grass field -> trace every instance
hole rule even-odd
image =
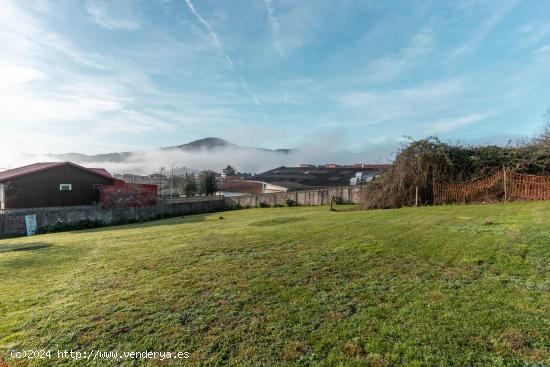
[[[189,351],[185,365],[210,366],[300,366],[315,365],[326,366],[461,365],[510,366],[550,364],[550,202],[493,205],[408,208],[395,210],[330,212],[327,207],[310,207],[255,209],[177,218],[143,224],[5,240],[0,240],[0,352],[14,349],[153,351]],[[115,365],[114,360],[76,361],[69,359],[12,359],[7,356],[8,365]],[[120,365],[184,365],[182,361],[122,360]]]

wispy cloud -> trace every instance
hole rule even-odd
[[[96,53],[84,52],[63,35],[48,30],[41,18],[14,2],[6,0],[0,9],[0,42],[6,45],[0,58],[0,109],[2,120],[9,121],[10,125],[3,130],[2,136],[11,138],[3,145],[13,148],[24,146],[31,151],[45,145],[50,150],[52,145],[48,143],[51,130],[64,131],[68,143],[55,145],[57,149],[71,145],[72,133],[80,131],[84,127],[87,131],[87,142],[92,146],[100,146],[93,139],[101,140],[118,133],[129,134],[138,134],[151,131],[165,131],[172,128],[171,124],[139,110],[135,104],[136,90],[147,90],[146,78],[130,71],[136,66],[122,63]],[[21,129],[32,131],[38,136],[40,131],[45,139],[43,144],[22,144],[18,137]],[[151,91],[148,97],[152,100],[156,91]]]
[[[272,0],[265,0],[263,1],[267,11],[268,22],[271,30],[273,44],[279,55],[283,55],[283,51],[280,39],[280,23],[274,15],[274,10]]]
[[[543,40],[550,35],[550,22],[534,27],[530,27],[525,29],[525,33],[527,33],[522,42],[522,47],[528,47],[536,44]]]
[[[191,1],[192,0],[186,0],[187,6],[188,6],[190,10],[199,22],[204,25],[204,26],[207,30],[215,46],[218,50],[222,51],[222,49],[221,44],[217,35],[211,26],[198,12]],[[232,66],[232,64],[231,59],[226,55],[225,55],[229,60]]]
[[[114,30],[136,30],[142,27],[141,21],[136,17],[131,15],[131,13],[127,6],[123,7],[122,11],[118,11],[116,15],[112,13],[114,7],[122,5],[121,1],[113,2],[107,2],[105,3],[98,0],[87,0],[86,5],[86,10],[91,21],[107,29]]]
[[[420,65],[422,61],[421,59],[432,51],[434,41],[431,28],[427,27],[420,31],[398,55],[384,57],[373,61],[366,66],[369,73],[369,79],[386,81],[394,79],[401,76],[415,65]]]
[[[196,9],[193,4],[191,0],[185,0],[188,7],[197,20],[205,27],[211,38],[213,43],[220,55],[226,62],[244,90],[252,99],[258,108],[263,117],[267,118],[266,114],[263,110],[260,99],[256,95],[253,91],[249,83],[241,76],[237,72],[233,61],[231,57],[224,51],[221,43],[217,34],[213,29],[211,25],[204,19]]]
[[[450,54],[446,60],[447,63],[453,62],[470,54],[480,47],[483,42],[513,8],[517,4],[518,0],[510,0],[506,2],[497,2],[499,9],[493,12],[493,14],[478,27],[476,29],[475,33],[465,42],[453,51]]]
[[[437,121],[428,125],[429,128],[434,130],[437,133],[444,133],[449,132],[458,128],[478,122],[489,118],[494,114],[486,113],[474,113],[468,115],[452,118],[440,120]]]
[[[364,119],[372,124],[378,124],[383,122],[416,121],[420,118],[425,118],[431,115],[447,111],[456,105],[457,99],[461,97],[465,90],[465,82],[459,78],[432,82],[413,87],[380,91],[363,91],[352,93],[346,93],[335,98],[344,106],[354,110],[361,115]]]

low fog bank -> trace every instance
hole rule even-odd
[[[132,153],[128,158],[121,162],[97,161],[78,162],[76,157],[72,160],[87,167],[100,167],[105,168],[112,173],[127,173],[145,175],[159,172],[161,166],[169,170],[173,163],[175,168],[185,167],[194,170],[210,169],[219,171],[229,164],[241,172],[259,173],[280,166],[296,166],[302,163],[318,164],[335,163],[341,164],[364,163],[386,163],[390,161],[392,154],[398,148],[398,142],[390,143],[375,144],[356,152],[342,151],[327,151],[327,147],[316,145],[305,146],[299,150],[295,150],[285,153],[254,148],[230,147],[194,151],[172,150],[155,150]],[[54,155],[40,154],[12,154],[8,156],[0,156],[0,169],[13,168],[32,163],[50,161],[57,161],[62,160]]]

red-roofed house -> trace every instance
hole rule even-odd
[[[0,172],[0,209],[63,206],[86,205],[98,203],[100,199],[100,189],[104,186],[111,186],[124,185],[124,182],[115,178],[105,170],[100,168],[86,168],[70,162],[48,162],[34,164]]]

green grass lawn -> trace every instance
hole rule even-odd
[[[330,212],[327,207],[309,207],[254,209],[170,219],[143,224],[5,240],[0,240],[0,353],[12,349],[155,351],[189,351],[191,357],[185,361],[122,360],[121,365],[274,366],[342,366],[447,365],[513,366],[550,364],[550,202],[491,205],[408,208],[393,210]],[[112,360],[81,361],[52,359],[16,360],[7,358],[9,365],[116,365]]]

